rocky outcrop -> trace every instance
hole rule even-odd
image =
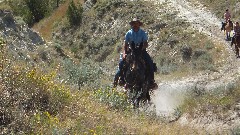
[[[86,1],[83,6],[84,11],[91,9],[95,4],[96,4],[97,0],[86,0]]]
[[[21,54],[27,55],[28,51],[29,52],[35,51],[37,46],[44,45],[45,43],[44,39],[36,32],[34,31],[30,28],[22,21],[16,21],[13,15],[10,11],[6,11],[0,10],[0,36],[6,41],[7,47],[10,49],[8,50],[14,52],[16,54]]]

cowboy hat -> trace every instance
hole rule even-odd
[[[133,24],[131,23],[138,22],[140,25],[141,26],[144,24],[137,18],[132,18],[134,19],[130,22],[128,23],[131,25]]]

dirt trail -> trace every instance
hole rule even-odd
[[[168,81],[164,81],[159,84],[159,89],[154,92],[152,96],[154,105],[156,106],[156,110],[159,115],[168,115],[174,113],[179,105],[183,102],[184,98],[189,91],[190,90],[196,90],[200,91],[203,90],[210,91],[216,89],[225,91],[231,88],[235,83],[235,79],[239,78],[240,68],[240,64],[239,59],[236,59],[233,49],[230,46],[230,42],[226,42],[225,39],[224,33],[220,31],[221,25],[222,20],[218,18],[210,12],[204,7],[199,3],[195,5],[185,0],[148,0],[150,1],[154,1],[157,7],[161,4],[166,4],[165,9],[166,7],[167,12],[178,12],[178,17],[186,20],[191,23],[191,27],[207,35],[211,39],[215,42],[225,45],[224,46],[229,55],[225,60],[226,64],[222,67],[218,67],[218,72],[208,71],[210,72],[204,72],[200,73],[195,76],[186,77],[179,80]],[[209,128],[216,128],[219,124],[214,123],[210,123],[203,125]],[[184,123],[187,123],[187,120],[184,120]],[[221,122],[220,121],[220,125],[223,125]],[[202,123],[198,123],[199,125]],[[216,124],[216,126],[212,125]]]

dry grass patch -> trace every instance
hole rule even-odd
[[[10,6],[7,4],[3,2],[4,3],[0,3],[0,9],[2,10],[6,10],[11,11],[12,10]]]
[[[198,131],[193,129],[182,126],[177,123],[166,123],[160,119],[154,116],[149,116],[143,112],[138,112],[131,109],[123,111],[123,110],[114,109],[101,103],[90,95],[94,93],[87,91],[82,91],[74,94],[74,99],[73,104],[70,105],[63,113],[63,116],[59,115],[60,119],[64,116],[67,119],[63,119],[62,118],[64,124],[61,126],[65,127],[65,125],[71,126],[67,131],[71,134],[77,133],[108,134],[128,134],[151,135],[156,135],[161,134],[165,135],[186,134],[198,134]]]
[[[67,0],[64,4],[60,5],[59,8],[56,9],[50,16],[51,17],[48,17],[42,20],[38,23],[34,24],[33,29],[39,32],[44,39],[50,41],[52,37],[52,32],[55,32],[53,31],[54,25],[57,22],[61,22],[66,15],[66,11],[67,11],[70,0]],[[83,3],[83,0],[74,0],[75,3],[79,2]]]

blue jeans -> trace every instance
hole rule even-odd
[[[118,80],[120,76],[120,79],[123,79],[123,73],[120,71],[123,70],[124,61],[122,60],[120,60],[119,63],[119,65],[116,73],[114,79],[114,81]]]

